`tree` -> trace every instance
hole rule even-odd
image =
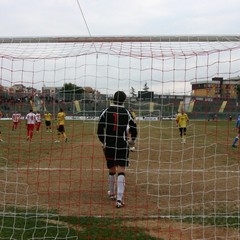
[[[236,94],[239,101],[240,98],[240,85],[237,85],[236,90]]]
[[[72,101],[77,99],[81,99],[82,94],[84,91],[85,90],[81,87],[78,87],[77,85],[70,83],[65,83],[61,89],[60,89],[58,97],[59,100],[62,100],[66,102]]]
[[[147,81],[144,85],[143,90],[147,92],[149,89],[148,84],[147,86]]]
[[[130,93],[133,98],[135,98],[137,95],[134,88],[132,86],[130,92]]]
[[[84,89],[82,87],[78,87],[77,85],[70,83],[65,83],[61,89],[60,92],[63,93],[78,93],[80,94],[84,92]]]

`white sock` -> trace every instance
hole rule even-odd
[[[114,194],[115,192],[115,174],[109,174],[109,178],[108,181],[110,194]]]
[[[118,174],[118,178],[117,183],[118,183],[117,188],[117,200],[118,200],[122,201],[125,188],[125,176],[124,174],[120,174],[119,176]]]

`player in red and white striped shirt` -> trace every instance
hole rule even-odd
[[[16,112],[15,111],[12,115],[12,119],[13,123],[12,127],[12,131],[17,129],[18,125],[20,122],[21,118],[21,114]]]
[[[41,115],[39,111],[37,111],[36,114],[36,131],[38,134],[41,124]]]
[[[31,108],[28,114],[27,113],[25,120],[26,118],[27,134],[27,141],[31,140],[29,141],[31,141],[33,136],[34,126],[36,122],[36,115],[34,114],[32,109]]]

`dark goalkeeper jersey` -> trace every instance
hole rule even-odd
[[[98,130],[97,132],[99,140],[108,147],[121,148],[126,148],[127,146],[127,136],[129,132],[131,135],[131,140],[135,140],[137,136],[137,131],[136,124],[133,119],[130,113],[127,109],[120,105],[112,105],[107,108],[101,113],[98,125]]]

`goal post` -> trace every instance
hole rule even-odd
[[[239,140],[235,148],[231,147],[238,134],[235,129],[235,121],[240,112],[240,67],[240,35],[213,36],[196,36],[107,36],[85,37],[72,36],[66,37],[0,37],[0,140],[0,239],[103,239],[107,236],[112,239],[128,237],[144,239],[239,239],[240,195]],[[135,151],[129,153],[130,164],[125,173],[126,178],[124,195],[125,207],[117,210],[107,196],[108,172],[102,147],[96,134],[100,115],[105,108],[113,103],[113,95],[117,90],[124,91],[127,97],[124,105],[127,109],[135,111],[138,134]],[[30,109],[41,114],[41,125],[39,131],[34,130],[32,142],[27,141],[27,131],[24,118]],[[55,142],[59,136],[56,116],[61,108],[66,114],[65,128],[68,141]],[[180,110],[184,109],[190,121],[186,127],[185,144],[175,120]],[[12,117],[13,113],[20,113],[22,120],[15,124]],[[51,129],[46,124],[45,113],[50,113]]]

